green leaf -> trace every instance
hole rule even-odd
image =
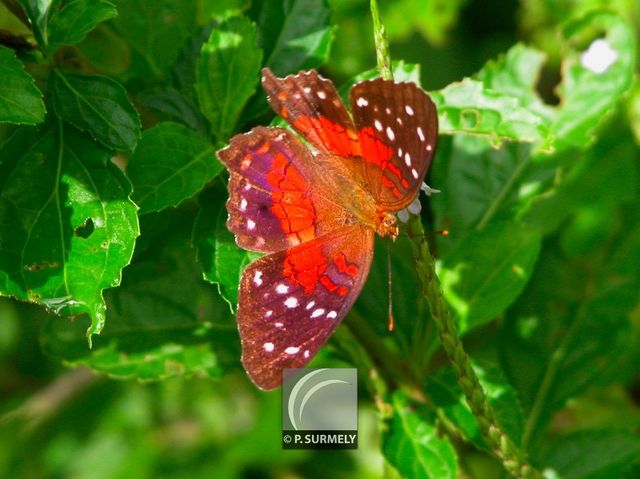
[[[59,8],[55,8],[49,17],[48,24],[48,50],[53,51],[63,45],[73,45],[82,41],[90,31],[94,29],[98,24],[117,15],[116,6],[106,0],[70,0],[62,3]]]
[[[80,43],[74,46],[74,51],[81,62],[91,66],[96,71],[98,71],[105,75],[111,76],[122,77],[125,73],[131,62],[131,51],[129,46],[126,41],[115,32],[113,28],[103,23],[87,34],[86,38]]]
[[[475,74],[472,78],[482,81],[485,87],[492,90],[518,99],[520,104],[544,118],[550,119],[554,118],[554,110],[549,106],[544,104],[537,91],[537,85],[545,57],[544,53],[520,43],[518,43],[508,50],[506,54],[502,55],[496,60],[487,62],[479,72]]]
[[[134,186],[132,198],[140,208],[140,214],[161,210],[169,206],[176,206],[184,200],[191,197],[203,188],[205,184],[222,171],[222,165],[216,158],[213,146],[195,131],[176,123],[166,122],[144,131],[142,138],[128,165],[127,173]]]
[[[118,10],[118,16],[114,22],[116,28],[129,44],[135,53],[129,75],[145,80],[165,78],[168,68],[176,61],[179,52],[195,28],[196,2],[189,0],[114,0]]]
[[[34,36],[39,46],[44,49],[46,48],[48,42],[47,37],[47,29],[48,19],[52,5],[59,3],[59,0],[17,0],[22,6],[31,24]]]
[[[588,151],[574,159],[562,176],[562,180],[543,195],[538,195],[531,200],[520,213],[523,221],[543,232],[548,233],[554,231],[568,218],[575,216],[579,210],[607,207],[613,207],[630,200],[634,197],[639,181],[635,157],[636,147],[627,130],[621,130],[616,123],[606,130],[606,134]]]
[[[235,345],[236,329],[224,302],[199,277],[193,257],[194,252],[188,245],[186,240],[180,240],[169,232],[164,233],[170,237],[167,242],[156,236],[153,250],[129,266],[121,287],[106,293],[108,323],[103,333],[95,338],[91,351],[86,346],[81,324],[54,319],[48,321],[40,339],[46,351],[72,365],[86,365],[97,371],[119,378],[133,378],[147,380],[159,380],[174,376],[190,376],[195,374],[218,378],[222,371],[221,357],[233,357],[237,360],[237,350],[225,354],[226,345]]]
[[[137,95],[137,100],[143,105],[157,113],[160,117],[164,119],[182,123],[194,130],[205,135],[209,132],[206,121],[200,112],[196,103],[188,96],[173,88],[159,88],[154,90],[145,91]]]
[[[458,321],[459,327],[461,333],[490,321],[504,311],[520,294],[532,273],[540,248],[540,235],[536,231],[516,223],[490,223],[483,231],[472,230],[457,242],[455,248],[443,258],[438,274],[444,295]]]
[[[484,228],[489,222],[497,220],[511,221],[525,189],[520,186],[532,176],[529,172],[532,146],[524,143],[508,143],[497,149],[491,147],[487,139],[460,135],[451,138],[440,138],[437,155],[432,168],[430,184],[442,192],[432,196],[431,203],[436,213],[437,227],[449,230],[451,236],[441,239],[440,244],[446,246],[460,238],[471,228]]]
[[[256,90],[262,57],[262,51],[257,47],[255,26],[244,16],[230,18],[213,30],[208,40],[203,46],[197,66],[197,74],[196,89],[202,113],[209,120],[211,133],[219,140],[225,140],[233,130],[238,122],[243,107]]]
[[[218,185],[203,192],[199,199],[200,209],[195,221],[193,235],[193,243],[197,250],[197,260],[202,269],[204,278],[218,286],[219,293],[228,303],[234,310],[237,304],[239,283],[243,271],[247,264],[261,255],[240,249],[236,244],[233,235],[226,227],[227,212],[225,206],[225,201],[227,196],[222,187]]]
[[[396,392],[392,396],[393,416],[385,422],[386,428],[383,433],[382,452],[389,463],[395,467],[402,476],[417,479],[454,479],[458,477],[457,461],[454,448],[446,438],[440,438],[434,425],[435,419],[433,414],[422,414],[411,405],[404,393]]]
[[[559,90],[561,105],[552,128],[557,138],[558,148],[578,147],[582,148],[589,144],[599,123],[611,110],[632,85],[636,54],[636,45],[635,34],[626,21],[615,13],[604,11],[595,11],[567,24],[563,30],[563,39],[570,49],[563,60],[564,74]],[[613,64],[607,65],[606,59],[612,60]]]
[[[489,450],[475,417],[471,411],[459,386],[454,372],[450,367],[430,375],[427,380],[426,393],[436,406],[442,410],[446,416],[469,441],[479,448]],[[515,392],[500,369],[495,364],[473,364],[474,369],[487,396],[489,404],[493,409],[500,425],[515,444],[519,444],[524,428],[524,415]]]
[[[36,124],[44,121],[45,109],[42,94],[35,84],[33,78],[25,72],[22,64],[16,57],[15,53],[4,46],[0,46],[0,76],[1,80],[0,85],[0,122],[4,122],[16,124]]]
[[[401,0],[400,2],[384,3],[380,6],[385,9],[382,15],[387,33],[391,41],[398,40],[404,40],[414,32],[421,34],[433,45],[442,46],[447,42],[450,30],[457,24],[459,15],[469,0],[455,0],[446,2],[432,1],[417,3],[412,0]]]
[[[99,333],[104,324],[105,306],[101,291],[119,285],[122,268],[130,261],[138,231],[136,207],[129,199],[131,187],[125,176],[110,160],[112,154],[72,128],[57,123],[37,133],[29,129],[21,129],[0,149],[0,229],[3,233],[0,245],[0,294],[37,303],[60,315],[71,316],[87,313],[92,321],[88,334]]]
[[[93,137],[104,145],[112,149],[130,151],[134,149],[140,136],[140,120],[137,112],[127,97],[126,91],[122,85],[114,80],[106,77],[91,75],[77,75],[63,72],[57,69],[52,71],[49,82],[49,88],[52,94],[54,109],[58,117],[68,122],[81,130],[89,132]]]
[[[640,453],[640,438],[637,433],[629,430],[602,429],[582,431],[557,439],[548,445],[544,464],[563,479],[599,479],[620,478],[628,467],[639,459]]]
[[[510,309],[503,323],[499,345],[503,367],[529,414],[525,435],[527,442],[536,445],[544,442],[544,433],[553,412],[564,406],[567,400],[577,396],[593,385],[606,385],[614,381],[624,380],[634,369],[632,361],[639,342],[631,323],[633,312],[637,307],[640,284],[640,221],[628,218],[616,226],[610,224],[608,234],[598,249],[585,253],[585,257],[568,258],[557,246],[545,248],[529,286],[517,303]],[[633,215],[638,209],[638,200],[621,208]]]
[[[438,109],[440,133],[448,134],[463,133],[471,135],[480,135],[489,139],[493,145],[498,146],[504,141],[513,141],[537,143],[550,142],[549,126],[547,120],[538,114],[522,105],[518,98],[486,88],[482,82],[467,78],[460,82],[454,83],[439,91],[430,93],[432,98]]]
[[[260,7],[256,8],[255,15],[258,26],[258,42],[264,52],[265,65],[272,69],[276,75],[283,76],[300,71],[319,67],[327,63],[331,46],[334,38],[334,27],[330,22],[330,10],[326,0],[293,0],[286,1],[262,2]],[[259,91],[242,115],[245,121],[259,118],[269,112],[270,108],[262,91]]]
[[[263,2],[257,19],[260,35],[260,43],[266,58],[265,65],[272,69],[275,74],[283,76],[290,73],[296,73],[300,70],[315,68],[327,62],[329,54],[329,50],[333,37],[333,27],[330,23],[330,10],[326,0],[294,0],[286,2]]]

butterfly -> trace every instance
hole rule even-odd
[[[325,343],[351,307],[365,284],[373,257],[375,234],[394,239],[399,235],[395,213],[406,208],[417,195],[435,151],[438,127],[436,107],[427,94],[414,83],[399,83],[379,78],[358,82],[349,91],[351,115],[341,100],[333,83],[312,70],[279,78],[266,68],[262,72],[262,83],[271,106],[307,143],[289,129],[258,126],[247,133],[234,136],[227,147],[217,152],[218,157],[230,172],[227,226],[241,248],[267,254],[247,265],[240,280],[237,319],[242,346],[242,363],[252,381],[261,389],[273,389],[282,383],[282,368],[304,367]]]

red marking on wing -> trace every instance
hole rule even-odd
[[[373,230],[358,224],[340,228],[326,235],[298,245],[287,250],[266,255],[250,264],[243,273],[239,291],[238,324],[242,345],[242,362],[249,376],[262,389],[273,389],[281,384],[283,368],[303,367],[312,359],[320,347],[324,344],[347,313],[360,292],[366,280],[373,255]]]
[[[359,138],[361,150],[365,161],[379,166],[379,167],[384,169],[389,160],[392,156],[392,149],[379,139],[374,128],[369,126],[362,128],[359,132]]]
[[[358,141],[358,137],[354,130],[345,128],[339,124],[332,121],[325,116],[321,116],[317,118],[310,116],[299,116],[292,122],[292,126],[300,133],[304,136],[308,138],[318,137],[325,145],[331,145],[331,149],[330,153],[338,155],[345,158],[360,156],[360,147]],[[280,115],[286,119],[286,116]]]
[[[373,80],[364,81],[354,85],[350,91],[350,102],[355,124],[359,131],[362,154],[368,167],[365,173],[366,182],[379,208],[388,211],[396,211],[407,207],[417,194],[435,151],[437,140],[437,114],[435,106],[426,93],[413,83],[398,83],[378,78]]]
[[[266,67],[263,72],[262,83],[274,112],[278,114],[321,153],[339,157],[339,161],[347,167],[355,182],[362,185],[365,181],[364,165],[361,159],[362,155],[357,131],[349,114],[331,81],[324,78],[314,71],[304,72],[279,79]]]
[[[278,251],[327,233],[343,225],[348,213],[316,192],[312,186],[318,182],[317,176],[324,173],[318,171],[311,153],[293,133],[284,129],[259,127],[246,134],[234,136],[228,147],[217,152],[220,159],[230,171],[229,191],[230,197],[227,206],[229,212],[228,227],[235,235],[237,244],[246,249],[264,252]]]
[[[335,258],[334,262],[337,267],[339,272],[348,274],[353,277],[356,277],[358,273],[358,266],[354,263],[348,263],[345,254],[341,253]]]
[[[291,249],[286,252],[283,265],[283,276],[292,283],[299,285],[303,288],[305,294],[310,295],[315,291],[318,282],[326,270],[328,266],[322,250],[322,243],[316,242],[305,249]]]

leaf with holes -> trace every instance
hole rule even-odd
[[[60,315],[71,316],[87,313],[92,321],[87,334],[100,333],[105,319],[105,305],[101,291],[119,285],[122,268],[130,262],[138,230],[136,207],[129,199],[131,187],[123,173],[110,161],[111,153],[72,128],[60,123],[55,123],[38,132],[31,129],[20,129],[0,151],[0,229],[3,233],[0,245],[0,294],[35,302]]]
[[[636,45],[635,34],[627,22],[615,13],[604,11],[596,11],[568,23],[563,30],[563,42],[570,47],[563,61],[563,80],[559,87],[561,102],[556,119],[552,125],[552,129],[557,138],[558,148],[583,147],[589,144],[596,129],[602,118],[607,115],[632,85],[636,55]],[[590,42],[584,43],[587,38]]]
[[[55,113],[60,118],[70,123],[81,130],[89,132],[93,137],[104,145],[112,149],[130,151],[134,149],[140,136],[140,120],[137,112],[127,97],[126,91],[121,84],[107,77],[91,75],[78,75],[66,73],[56,69],[52,71],[49,81],[49,88],[52,94]]]
[[[543,102],[536,90],[545,57],[544,53],[531,47],[518,43],[494,61],[487,62],[478,73],[474,74],[473,78],[482,82],[486,88],[519,99],[520,104],[550,121],[555,117],[554,109]]]
[[[176,123],[165,122],[145,131],[139,144],[128,165],[127,172],[134,186],[133,199],[140,208],[141,214],[160,210],[169,206],[176,206],[182,201],[193,196],[222,170],[222,166],[216,157],[213,146],[195,131]]]
[[[86,365],[97,371],[118,378],[160,380],[175,376],[205,375],[214,378],[220,377],[223,366],[222,361],[229,362],[237,355],[236,330],[224,301],[198,277],[192,251],[187,242],[176,237],[175,233],[170,232],[154,239],[153,253],[129,266],[121,287],[105,293],[108,310],[108,328],[98,337],[94,338],[92,350],[87,349],[84,331],[85,325],[80,321],[69,322],[56,319],[49,320],[41,334],[41,341],[46,351],[72,365]]]
[[[0,122],[19,124],[36,124],[44,121],[45,108],[41,92],[36,86],[32,77],[24,71],[23,66],[12,50],[0,45],[0,77],[2,81],[0,85]]]
[[[433,100],[436,104],[439,114],[441,132],[448,134],[463,133],[483,136],[489,139],[495,147],[506,141],[515,141],[547,144],[552,141],[548,122],[544,117],[522,105],[518,98],[485,88],[482,82],[467,78],[458,83],[454,83],[439,91],[431,93]]]

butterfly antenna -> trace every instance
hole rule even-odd
[[[390,242],[387,242],[387,258],[388,280],[388,330],[393,332],[395,325],[393,314],[392,291],[392,275],[390,247]]]

